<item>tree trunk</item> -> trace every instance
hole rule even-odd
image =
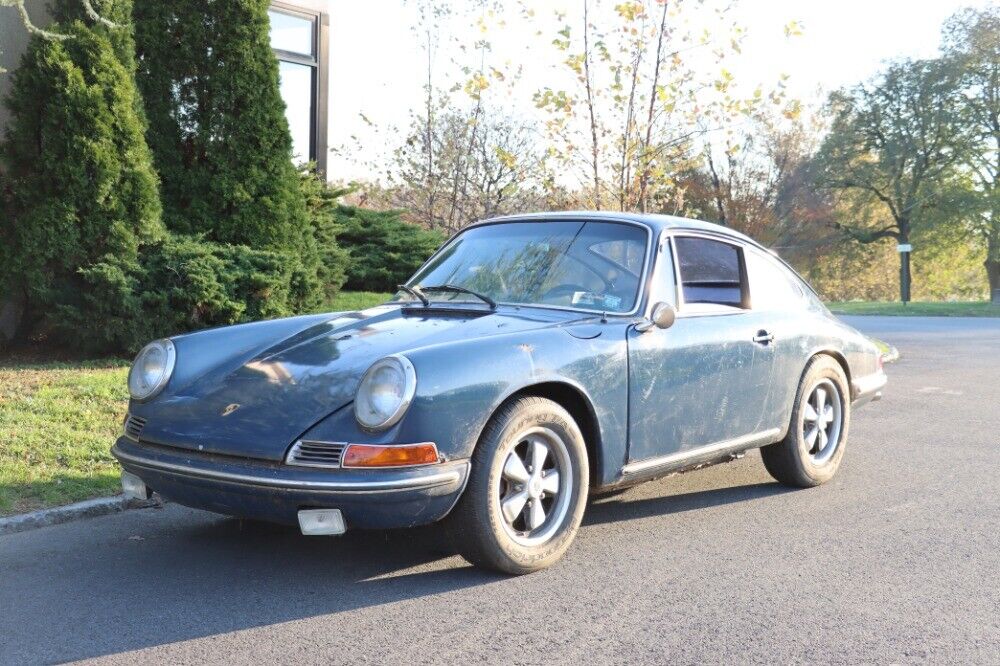
[[[987,239],[987,252],[984,264],[987,274],[989,289],[989,297],[992,303],[1000,305],[1000,210],[994,210],[991,216]]]
[[[0,350],[17,338],[23,320],[25,305],[24,291],[18,289],[13,289],[10,294],[0,299]]]
[[[984,263],[987,272],[991,302],[996,305],[1000,305],[1000,259],[994,257],[1000,256],[1000,247],[998,247],[996,253],[991,253]]]

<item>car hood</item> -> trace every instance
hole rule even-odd
[[[357,312],[302,318],[297,325],[247,326],[217,329],[174,338],[177,354],[177,368],[165,392],[149,403],[132,403],[129,412],[146,420],[140,439],[153,443],[219,454],[281,461],[288,446],[318,421],[352,402],[361,376],[374,361],[389,354],[466,339],[526,331],[541,328],[585,323],[594,316],[535,309],[503,308],[495,313],[483,308],[443,307],[427,310],[390,305]]]

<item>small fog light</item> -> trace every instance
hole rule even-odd
[[[346,526],[341,511],[337,509],[314,509],[312,510],[299,510],[298,517],[301,533],[308,536],[315,535],[338,535],[346,532]]]
[[[123,471],[121,476],[123,492],[126,498],[133,499],[146,500],[150,498],[152,494],[150,490],[141,479],[137,476],[128,472]]]

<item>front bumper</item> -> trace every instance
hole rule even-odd
[[[125,470],[139,477],[150,488],[168,499],[184,505],[227,515],[295,525],[299,509],[340,508],[349,528],[388,528],[416,526],[440,520],[451,510],[466,485],[470,461],[463,460],[419,467],[375,470],[334,470],[291,466],[263,461],[226,456],[211,455],[169,447],[140,443],[121,437],[112,448],[112,453]]]

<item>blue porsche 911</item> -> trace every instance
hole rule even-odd
[[[474,564],[516,574],[542,569],[562,557],[578,531],[589,496],[730,459],[757,447],[769,473],[782,484],[808,488],[833,477],[845,454],[852,409],[879,397],[886,382],[879,351],[866,337],[831,315],[808,285],[780,259],[746,236],[713,224],[674,217],[602,213],[550,213],[488,220],[468,227],[445,243],[387,303],[362,311],[310,315],[207,330],[152,342],[140,352],[128,376],[131,399],[123,433],[111,450],[122,465],[125,494],[147,498],[152,491],[181,504],[233,516],[299,525],[303,535],[339,534],[348,529],[406,527],[442,521],[459,552]]]

